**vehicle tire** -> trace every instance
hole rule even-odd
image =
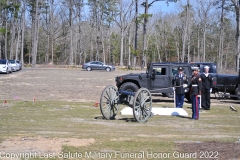
[[[92,70],[91,67],[87,67],[87,69],[86,67],[87,71],[91,71]]]
[[[131,82],[127,82],[123,84],[119,89],[120,90],[122,90],[132,92],[137,92],[139,88],[137,85]]]
[[[174,98],[174,93],[163,93],[163,96],[166,97],[170,98]]]
[[[108,72],[112,71],[111,70],[108,66],[105,70]]]
[[[234,95],[237,95],[239,97],[235,97],[235,99],[240,100],[240,95],[238,93],[238,86],[235,90]]]

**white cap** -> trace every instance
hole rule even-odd
[[[208,66],[203,67],[209,69],[211,67]]]
[[[199,67],[194,67],[196,66],[192,67],[191,66],[192,71],[199,70]]]

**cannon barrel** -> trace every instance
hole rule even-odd
[[[119,93],[119,95],[126,95],[135,96],[135,93],[133,92],[125,91],[121,90],[117,93]]]

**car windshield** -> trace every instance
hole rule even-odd
[[[0,64],[6,64],[6,60],[0,60]]]
[[[16,62],[14,60],[10,60],[10,61],[12,64]]]

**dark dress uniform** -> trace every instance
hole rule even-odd
[[[201,105],[202,109],[206,110],[210,110],[210,91],[213,87],[213,76],[211,74],[207,74],[203,73],[202,75],[201,73],[202,85],[203,87],[202,88]]]
[[[191,80],[190,87],[190,92],[192,104],[192,119],[194,119],[198,120],[199,118],[199,111],[200,107],[199,105],[200,103],[198,95],[201,95],[202,85],[202,80],[200,75],[198,73],[197,75],[193,75]]]
[[[175,87],[175,96],[176,108],[182,108],[184,102],[185,94],[185,87],[184,89],[183,84],[186,84],[187,86],[187,76],[184,74],[178,74],[180,73],[176,74],[174,78],[174,82],[173,86]]]

